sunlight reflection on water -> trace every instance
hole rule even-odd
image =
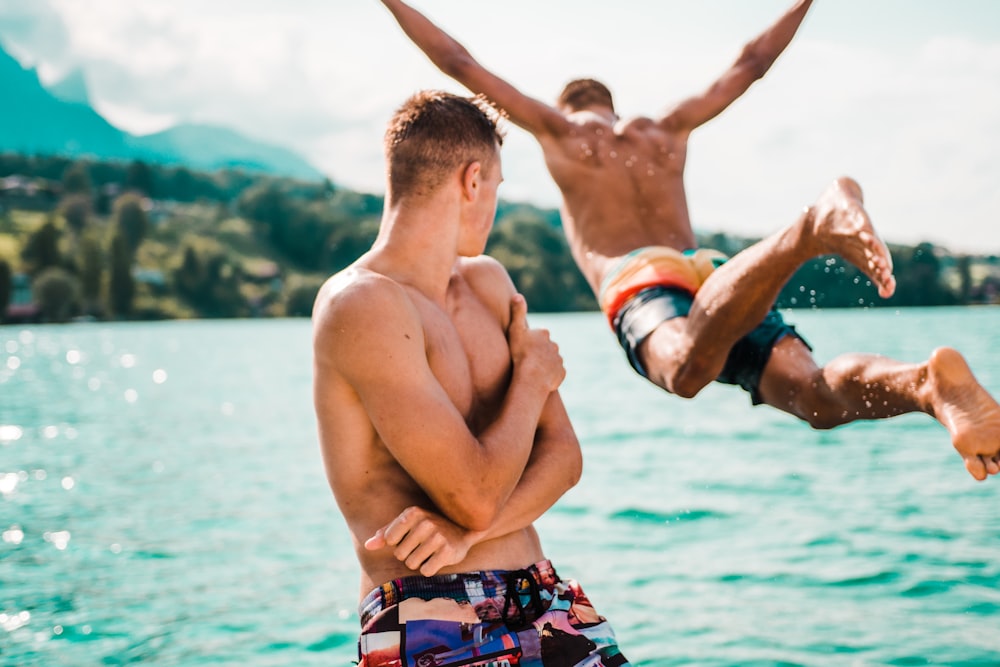
[[[0,483],[0,657],[17,665],[202,664],[208,659],[231,664],[347,664],[355,658],[357,577],[353,548],[322,475],[311,402],[311,334],[307,320],[0,327]],[[989,633],[975,633],[1000,610],[1000,519],[996,519],[997,485],[969,482],[938,425],[920,415],[816,433],[767,408],[753,409],[740,391],[712,386],[692,402],[669,397],[631,373],[600,315],[532,315],[532,324],[550,327],[568,366],[562,393],[585,450],[585,478],[538,524],[544,544],[563,576],[578,577],[599,611],[612,621],[627,656],[641,665],[789,663],[836,667],[845,664],[1000,664],[1000,650]],[[996,354],[1000,309],[929,312],[797,312],[791,316],[824,360],[851,348],[912,360],[924,358],[938,343],[950,341],[969,356],[979,379],[1000,392],[1000,359]]]

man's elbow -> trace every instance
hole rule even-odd
[[[472,490],[453,495],[447,508],[441,508],[451,521],[463,528],[472,531],[480,531],[488,529],[494,521],[499,511],[501,503],[498,499],[479,490]]]
[[[583,468],[583,461],[582,452],[578,440],[574,434],[570,434],[566,449],[566,454],[564,458],[564,469],[566,472],[568,485],[567,490],[576,486],[582,478]]]

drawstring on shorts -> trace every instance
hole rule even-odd
[[[539,586],[534,576],[529,570],[521,569],[507,572],[505,576],[506,590],[504,604],[501,614],[504,623],[512,629],[523,628],[530,624],[525,608],[521,600],[520,591],[522,582],[527,582],[530,596],[530,604],[534,611],[533,620],[543,614],[544,610],[541,599]],[[513,602],[517,616],[516,625],[508,612]]]

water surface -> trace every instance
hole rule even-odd
[[[0,665],[347,665],[356,658],[358,574],[350,542],[322,474],[311,405],[310,324],[305,320],[97,324],[0,328]],[[585,449],[584,479],[538,522],[547,552],[563,576],[579,578],[598,610],[612,621],[626,655],[638,665],[950,665],[1000,666],[1000,494],[995,480],[980,485],[968,477],[941,427],[923,414],[817,432],[768,407],[752,408],[741,390],[714,385],[689,402],[666,395],[631,373],[599,314],[533,315],[532,323],[552,328],[569,372],[562,392]],[[1000,395],[1000,308],[794,312],[788,316],[811,341],[821,362],[855,349],[917,362],[945,342],[965,352],[982,383]]]

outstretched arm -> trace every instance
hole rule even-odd
[[[506,112],[512,122],[536,136],[558,133],[568,126],[568,122],[558,110],[522,93],[512,85],[486,69],[474,59],[466,48],[419,12],[400,0],[382,0],[407,35],[443,73],[456,80],[474,93],[484,95]]]
[[[757,80],[762,78],[793,38],[812,3],[811,0],[798,0],[796,4],[761,34],[745,45],[739,57],[727,71],[704,92],[679,103],[660,121],[671,126],[675,130],[692,130],[715,117],[743,94]]]
[[[418,507],[409,507],[365,542],[365,547],[371,551],[391,546],[397,559],[425,576],[432,576],[444,567],[461,562],[474,545],[526,528],[536,520],[580,479],[582,460],[579,444],[558,393],[552,393],[549,398],[540,422],[531,456],[522,476],[507,502],[487,529],[479,531],[466,530],[436,512]]]

